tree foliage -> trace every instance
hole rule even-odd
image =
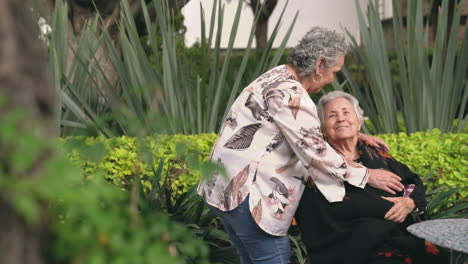
[[[0,81],[1,85],[0,104],[0,185],[9,184],[0,193],[0,253],[0,263],[7,263],[16,264],[29,263],[34,264],[45,263],[41,252],[45,246],[44,239],[44,226],[45,218],[41,213],[44,206],[34,212],[28,210],[32,203],[31,196],[21,196],[25,189],[13,188],[16,182],[22,180],[30,181],[42,177],[45,165],[51,154],[50,150],[39,151],[38,147],[42,144],[33,140],[34,137],[47,137],[56,134],[55,103],[56,91],[48,81],[48,76],[45,52],[37,37],[38,33],[27,1],[4,0],[0,2],[0,52]],[[35,223],[29,220],[37,216]]]

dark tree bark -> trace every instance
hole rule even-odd
[[[169,1],[169,8],[171,8],[175,14],[181,11],[181,9],[191,0],[171,0],[173,1]]]
[[[101,29],[106,28],[116,47],[120,48],[118,27],[117,27],[121,11],[121,0],[67,0],[68,6],[69,32],[73,32],[74,38],[69,37],[71,47],[76,46],[75,40],[79,39],[87,22],[95,18],[99,14],[101,18],[102,24],[100,24]],[[106,48],[104,45],[97,49],[95,56],[100,66],[103,70],[109,82],[118,87],[118,75],[112,63],[108,58]],[[147,34],[146,25],[141,5],[141,0],[127,0],[136,23],[139,34],[143,36]],[[191,0],[169,0],[168,4],[174,15],[182,11],[180,10]],[[156,14],[151,0],[144,0],[147,4],[150,18],[154,22]],[[50,7],[52,12],[56,0],[40,0],[46,5]],[[72,61],[73,51],[69,48],[68,55],[68,62]]]
[[[268,38],[268,23],[269,19],[275,8],[277,4],[278,0],[266,0],[262,1],[258,0],[250,0],[247,4],[249,5],[254,15],[258,18],[255,31],[256,47],[257,50],[260,51],[265,50]]]
[[[21,109],[27,113],[28,118],[17,128],[28,131],[38,131],[41,136],[52,135],[56,130],[55,117],[54,113],[55,91],[49,83],[45,56],[42,43],[39,43],[37,25],[33,20],[29,1],[1,0],[0,6],[0,93],[7,99],[6,103],[0,107],[0,121],[13,109]],[[41,256],[42,236],[42,228],[41,223],[34,227],[27,225],[23,217],[17,213],[12,205],[11,198],[5,190],[0,193],[0,263],[17,264],[39,264],[44,262]],[[11,166],[8,154],[12,143],[0,141],[0,161],[1,171],[9,175]],[[33,167],[28,169],[28,175],[21,175],[21,177],[36,177],[46,159],[40,158]],[[39,124],[41,129],[32,129],[32,123]]]
[[[94,18],[98,13],[101,17],[103,22],[103,26],[109,27],[111,36],[112,36],[112,33],[117,34],[115,28],[119,18],[121,9],[120,0],[68,0],[69,8],[69,21],[75,35],[79,36],[85,23],[90,19]],[[144,17],[142,12],[140,0],[128,0],[129,5],[135,18],[138,29],[143,36],[146,32]],[[191,0],[168,0],[168,6],[174,14],[181,12],[181,9]],[[152,8],[151,0],[145,0],[148,6],[150,18],[154,20],[156,14]],[[41,0],[47,2],[49,6],[53,7],[56,0]]]
[[[437,28],[439,12],[439,8],[441,8],[443,0],[433,0],[429,11],[428,17],[431,28],[432,33],[433,41],[435,41],[437,33]],[[452,22],[451,20],[453,17],[455,9],[455,6],[459,4],[462,0],[449,0],[448,5],[448,21],[446,31],[448,35],[451,30]]]

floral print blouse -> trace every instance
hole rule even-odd
[[[245,88],[233,104],[213,148],[210,159],[225,167],[228,177],[217,173],[211,177],[202,177],[198,187],[198,192],[207,203],[224,211],[234,210],[249,195],[249,205],[252,216],[261,229],[272,235],[282,236],[286,235],[307,181],[313,181],[329,202],[342,201],[345,194],[344,181],[361,188],[365,187],[368,177],[367,168],[356,163],[349,164],[327,144],[323,137],[315,105],[304,88],[288,71],[286,65],[280,65],[266,72]]]

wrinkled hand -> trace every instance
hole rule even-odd
[[[382,148],[385,152],[389,152],[390,150],[389,146],[382,140],[376,137],[371,136],[361,133],[359,135],[359,139],[362,141],[366,142],[372,146],[379,148]]]
[[[367,184],[375,188],[380,189],[389,193],[394,194],[395,194],[395,191],[402,191],[404,187],[404,185],[400,182],[401,178],[395,174],[391,172],[381,169],[368,169],[369,173],[369,178]]]
[[[407,215],[411,213],[414,209],[415,205],[414,201],[410,198],[406,197],[381,197],[393,203],[394,203],[393,207],[388,211],[384,217],[387,220],[399,223],[401,223],[406,219]]]

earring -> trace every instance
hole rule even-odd
[[[315,76],[316,75],[312,76],[313,81],[316,82],[320,81],[322,79],[323,75],[319,73],[320,74],[316,74],[319,76],[319,80],[317,80],[316,81]]]

